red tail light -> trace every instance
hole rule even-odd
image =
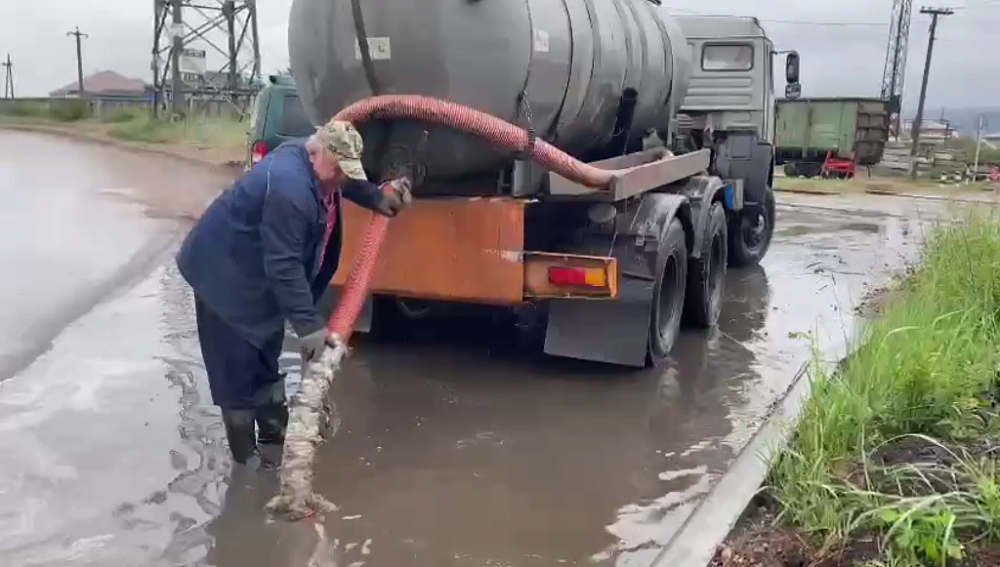
[[[603,270],[597,269],[574,268],[560,267],[550,267],[548,271],[548,278],[550,283],[560,286],[582,286],[603,287],[607,285],[607,279],[606,274]]]
[[[268,145],[263,141],[258,141],[253,144],[251,151],[251,165],[255,165],[263,159],[267,154],[269,150]]]

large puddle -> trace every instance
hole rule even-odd
[[[481,325],[437,326],[411,337],[408,345],[360,341],[334,389],[345,422],[338,436],[321,450],[316,487],[341,508],[321,522],[272,523],[261,512],[275,487],[275,476],[255,473],[232,478],[217,409],[211,403],[200,358],[189,290],[167,260],[182,226],[175,217],[195,214],[222,178],[178,167],[176,163],[34,135],[0,133],[0,148],[25,159],[0,161],[6,179],[2,255],[6,263],[0,336],[0,386],[0,563],[7,565],[336,565],[646,565],[728,467],[786,390],[817,339],[828,349],[842,348],[857,324],[853,305],[915,252],[935,207],[894,199],[858,203],[795,197],[779,209],[779,233],[763,267],[729,272],[721,324],[709,332],[685,332],[666,368],[639,372],[529,355]],[[291,351],[282,359],[295,388],[296,356]],[[38,164],[56,152],[63,169]]]
[[[762,268],[730,272],[720,327],[707,333],[685,332],[668,368],[638,372],[554,359],[537,359],[471,332],[443,329],[405,345],[361,342],[335,388],[345,423],[337,437],[322,450],[316,487],[341,508],[321,523],[273,524],[261,512],[276,479],[259,473],[231,480],[218,411],[210,404],[195,333],[189,292],[172,267],[161,268],[125,294],[103,304],[61,334],[50,351],[0,388],[0,556],[11,565],[137,564],[306,565],[311,556],[323,565],[467,565],[646,564],[716,481],[788,387],[815,337],[827,344],[842,344],[854,326],[854,309],[872,282],[881,281],[913,251],[918,221],[890,215],[859,220],[851,214],[780,209],[782,231]],[[295,375],[295,356],[287,352],[284,363]]]

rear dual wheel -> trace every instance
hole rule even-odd
[[[655,284],[650,320],[650,328],[647,352],[647,366],[654,366],[668,357],[679,333],[684,309],[688,266],[688,253],[684,229],[679,219],[674,218],[667,229],[661,254],[663,258]]]
[[[726,272],[728,249],[727,218],[721,202],[715,202],[711,206],[701,251],[700,258],[691,259],[687,282],[687,291],[684,312],[684,321],[693,327],[708,328],[716,324],[721,310]]]
[[[666,233],[662,254],[664,258],[655,285],[652,307],[647,358],[647,366],[654,366],[668,357],[679,335],[682,321],[701,327],[711,327],[717,322],[721,309],[725,280],[728,250],[727,218],[721,203],[714,203],[710,210],[700,259],[689,259],[684,229],[679,219],[673,219]]]

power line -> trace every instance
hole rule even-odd
[[[763,22],[796,25],[818,26],[839,27],[877,27],[882,28],[886,27],[886,23],[864,22],[834,22],[812,21],[789,20],[771,19],[764,18],[759,20]]]
[[[833,27],[886,27],[887,23],[865,22],[842,22],[820,21],[793,20],[762,18],[756,18],[762,22],[795,25],[824,26]],[[693,15],[720,17],[755,17],[730,14],[715,14],[680,8],[668,8],[668,11],[677,12]]]

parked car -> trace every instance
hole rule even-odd
[[[283,142],[290,139],[304,137],[314,132],[315,128],[306,114],[291,76],[271,75],[268,82],[258,94],[254,103],[250,120],[251,127],[248,134],[248,150],[246,167],[250,168]]]

